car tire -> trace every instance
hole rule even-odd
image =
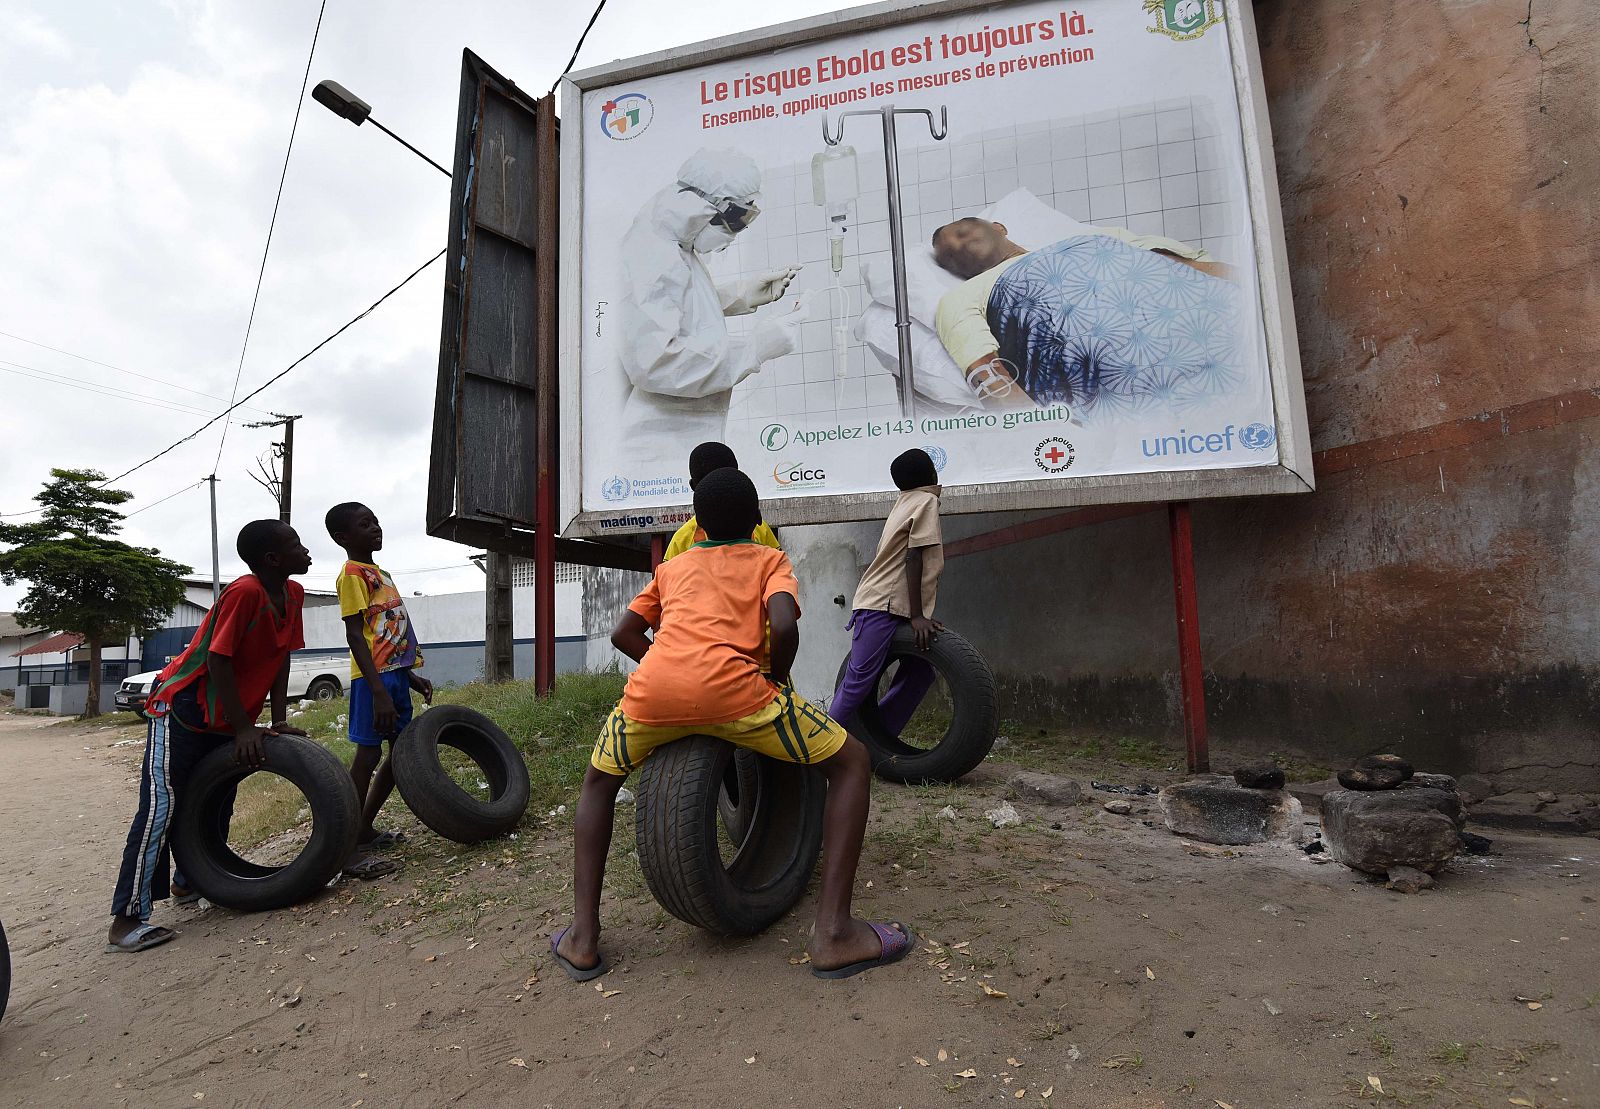
[[[227,842],[227,822],[235,786],[257,770],[237,763],[232,743],[220,745],[201,759],[192,773],[174,818],[171,841],[175,862],[193,889],[215,904],[242,911],[264,911],[282,908],[312,897],[339,874],[354,849],[361,825],[361,806],[348,770],[335,755],[309,738],[279,734],[265,740],[266,764],[262,771],[277,774],[295,785],[307,799],[313,824],[310,840],[293,861],[283,866],[261,866],[238,855]]]
[[[725,862],[718,832],[718,803],[736,754],[732,743],[697,734],[654,749],[637,774],[635,827],[637,850],[647,884],[662,907],[682,921],[719,934],[746,935],[761,932],[788,912],[802,898],[820,856],[827,781],[817,769],[755,755],[753,789],[740,798],[741,807],[749,806],[746,838],[732,846],[733,856]]]
[[[886,780],[906,784],[953,783],[979,765],[992,749],[998,730],[998,696],[994,675],[981,655],[967,640],[949,629],[939,631],[927,652],[918,649],[909,623],[897,629],[891,641],[885,667],[899,657],[914,657],[927,661],[944,678],[953,703],[951,722],[942,740],[930,748],[920,748],[904,742],[881,723],[876,698],[869,698],[850,720],[839,721],[869,749],[876,774]],[[841,681],[849,663],[848,656],[838,670]]]
[[[390,758],[396,783],[404,801],[423,823],[440,835],[459,843],[475,843],[507,833],[517,826],[529,803],[531,788],[526,762],[510,738],[488,716],[460,706],[449,705],[431,708],[419,714],[395,740]],[[459,749],[477,764],[489,786],[490,798],[486,801],[467,792],[453,780],[440,761],[440,745]]]
[[[336,678],[324,676],[314,680],[308,685],[305,695],[306,699],[325,702],[339,698],[343,692],[342,686]]]
[[[3,924],[0,924],[0,1019],[3,1019],[7,1007],[11,983],[11,963],[8,942],[4,931]]]
[[[742,842],[748,833],[760,772],[757,761],[761,757],[756,752],[736,747],[718,795],[718,814],[729,837],[735,843]]]

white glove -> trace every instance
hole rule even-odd
[[[792,266],[747,279],[732,288],[732,298],[724,307],[724,315],[736,315],[747,314],[782,297],[801,267]]]
[[[800,328],[806,317],[803,311],[791,311],[766,318],[753,329],[749,338],[750,347],[757,365],[798,350],[800,345]]]

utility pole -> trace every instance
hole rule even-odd
[[[216,487],[217,478],[214,473],[205,479],[210,484],[210,509],[211,531],[213,604],[216,604],[220,596],[220,579]]]
[[[282,461],[281,476],[276,465],[269,467],[258,458],[257,464],[262,474],[251,473],[251,477],[277,499],[279,504],[279,519],[286,524],[291,523],[294,436],[294,424],[302,415],[279,415],[273,420],[245,424],[247,428],[284,427],[284,440],[273,445],[273,455]]]
[[[490,551],[485,556],[473,556],[473,560],[486,573],[484,679],[488,682],[510,681],[514,678],[514,643],[512,601],[512,555]]]

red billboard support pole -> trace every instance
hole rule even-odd
[[[555,680],[556,627],[555,612],[558,446],[557,400],[558,396],[558,245],[560,233],[557,123],[554,95],[547,95],[537,103],[536,133],[538,148],[536,186],[537,219],[535,261],[535,294],[537,317],[536,379],[537,383],[536,467],[537,471],[534,540],[534,673],[536,694],[546,696],[553,692]]]
[[[1200,641],[1196,579],[1193,554],[1191,510],[1189,502],[1169,502],[1168,509],[1179,651],[1181,695],[1188,771],[1192,773],[1209,772],[1208,740],[1203,683],[1203,661]]]

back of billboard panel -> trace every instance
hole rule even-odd
[[[882,511],[893,456],[917,446],[939,466],[950,512],[1308,489],[1310,469],[1268,134],[1251,76],[1258,69],[1250,14],[1231,0],[1090,1],[1070,7],[1033,2],[924,12],[882,5],[580,73],[566,88],[563,184],[569,223],[563,249],[564,351],[582,367],[563,400],[563,434],[583,445],[566,470],[566,513],[577,531],[651,530],[687,504],[687,453],[700,440],[725,440],[757,483],[775,524],[861,518]]]

